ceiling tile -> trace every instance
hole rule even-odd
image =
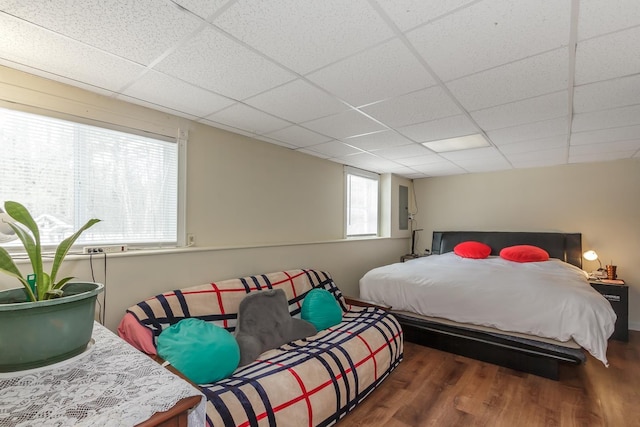
[[[291,126],[267,134],[266,136],[291,144],[297,147],[304,147],[329,141],[331,138],[319,134],[298,126]]]
[[[472,111],[533,97],[566,89],[568,78],[568,51],[565,47],[531,57],[478,73],[447,83],[448,87],[467,110]]]
[[[490,139],[497,145],[512,144],[518,142],[527,141],[559,135],[566,137],[568,130],[568,118],[565,116],[552,119],[510,127],[500,129],[486,132]]]
[[[206,119],[215,122],[220,123],[247,131],[256,134],[267,134],[275,130],[290,126],[290,123],[264,113],[253,108],[242,104],[236,104],[228,108],[206,117]]]
[[[340,0],[326,0],[315,2],[305,2],[303,8],[298,0],[263,1],[239,0],[214,21],[215,24],[237,38],[300,74],[304,74],[344,58],[394,36],[391,31],[381,18],[365,0],[351,0],[347,2]]]
[[[620,141],[635,140],[640,138],[640,125],[632,126],[605,129],[572,133],[571,140],[571,145],[591,144],[598,143]]]
[[[475,1],[476,0],[450,0],[446,1],[436,0],[378,0],[377,2],[396,25],[403,31],[407,30],[438,18],[455,10]]]
[[[190,114],[183,111],[178,110],[151,102],[148,102],[142,99],[128,96],[120,94],[111,94],[111,96],[119,100],[142,106],[148,108],[159,111],[171,114],[177,116],[186,118],[190,120],[196,121],[200,121],[201,117],[202,116]]]
[[[541,167],[565,164],[567,160],[567,147],[563,148],[559,148],[532,152],[514,153],[510,154],[507,156],[512,165],[517,168]]]
[[[486,131],[521,125],[559,117],[568,113],[568,95],[566,91],[562,91],[555,93],[541,96],[472,112],[471,115],[478,124]]]
[[[559,48],[567,45],[569,33],[570,2],[559,2],[555,0],[545,0],[529,2],[514,2],[510,0],[484,0],[406,34],[409,39],[442,80],[448,81],[546,51]]]
[[[445,139],[477,133],[479,128],[465,115],[457,115],[398,128],[399,132],[417,142],[424,142]]]
[[[390,41],[331,65],[306,76],[310,80],[346,101],[351,105],[358,106],[402,95],[407,93],[434,85],[435,81],[415,57],[400,40],[394,39]]]
[[[262,135],[257,135],[253,137],[256,139],[276,145],[291,149],[294,149],[299,148],[294,145],[278,140]]]
[[[576,132],[606,128],[630,126],[631,125],[640,124],[640,104],[631,106],[618,108],[608,110],[577,114],[573,117],[572,126],[572,131]]]
[[[575,84],[579,85],[633,74],[640,73],[640,54],[630,54],[630,52],[638,52],[640,45],[640,26],[631,29],[588,40],[578,43],[576,51],[576,61]]]
[[[396,132],[390,130],[386,131],[376,132],[364,135],[348,138],[341,140],[345,143],[361,149],[369,151],[405,145],[411,144],[409,143],[413,142]]]
[[[170,0],[173,1],[182,7],[199,16],[204,19],[207,19],[211,17],[216,13],[220,13],[222,7],[226,5],[233,0]]]
[[[373,153],[376,155],[384,158],[393,160],[397,159],[401,159],[411,157],[425,156],[431,153],[428,149],[421,145],[416,143],[412,143],[408,145],[376,150]]]
[[[579,18],[578,23],[578,39],[582,40],[630,27],[638,25],[640,21],[640,3],[636,0],[591,0],[580,2]]]
[[[299,148],[301,149],[296,149],[296,151],[307,154],[312,156],[317,157],[324,159],[328,159],[331,157],[321,153],[315,152],[311,150],[304,148]]]
[[[590,144],[578,145],[572,145],[570,148],[570,158],[590,155],[595,154],[604,154],[606,155],[614,153],[618,153],[619,157],[616,158],[629,158],[639,150],[640,150],[640,135],[635,140],[623,141]]]
[[[538,139],[518,142],[508,144],[500,145],[499,150],[506,155],[522,153],[561,148],[566,148],[568,144],[568,136],[565,134]]]
[[[459,115],[461,111],[448,95],[441,87],[437,86],[419,91],[361,108],[364,111],[389,126],[394,127],[400,127],[432,120],[449,116]]]
[[[122,93],[128,96],[171,108],[178,111],[198,117],[203,117],[222,109],[231,105],[235,102],[224,97],[196,87],[164,74],[150,70],[126,89]]]
[[[594,83],[576,87],[574,93],[574,113],[582,113],[619,107],[635,105],[640,104],[640,74],[626,77],[613,80]]]
[[[45,71],[50,77],[57,80],[56,75],[66,77],[65,82],[76,81],[86,84],[95,88],[116,91],[143,72],[144,68],[139,65],[65,37],[61,36],[5,14],[0,13],[0,58],[14,62],[28,65],[29,67]]]
[[[128,1],[108,0],[61,0],[56,2],[40,1],[10,1],[8,5],[4,4],[1,8],[10,14],[63,35],[73,38],[100,49],[142,64],[147,65],[201,25],[201,21],[167,1],[145,0]]]
[[[503,157],[499,150],[494,147],[483,147],[481,148],[477,148],[462,150],[439,153],[444,158],[450,160],[455,163],[458,164],[463,161],[481,161],[493,159],[503,158]]]
[[[365,134],[386,129],[381,125],[355,110],[350,110],[337,115],[330,116],[304,123],[304,127],[337,139],[343,139],[353,136]]]
[[[625,151],[621,151],[613,150],[606,146],[609,144],[596,144],[587,151],[583,146],[570,147],[569,163],[574,163],[597,162],[625,159],[630,158],[638,153],[638,148]],[[596,146],[603,146],[601,147],[594,147]]]
[[[174,52],[158,64],[155,69],[179,78],[200,87],[205,88],[231,98],[240,100],[272,88],[293,79],[295,76],[255,53],[210,28],[205,28],[203,31],[183,45],[180,50]]]
[[[412,168],[429,176],[442,176],[462,174],[466,174],[468,172],[460,167],[446,160],[441,160],[443,161],[422,165],[413,166]]]
[[[307,121],[338,113],[347,110],[349,107],[333,97],[309,83],[300,79],[293,81],[248,99],[244,102],[250,105],[296,123]]]
[[[442,157],[436,154],[427,154],[429,155],[424,155],[405,158],[399,159],[394,159],[397,163],[411,167],[415,166],[428,165],[434,163],[440,163],[444,161]]]
[[[361,153],[362,151],[338,141],[331,141],[307,147],[306,149],[317,152],[330,157],[341,157],[354,154]]]

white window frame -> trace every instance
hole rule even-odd
[[[131,245],[126,241],[130,248],[147,249],[158,249],[170,247],[186,247],[186,205],[187,183],[186,185],[188,131],[176,128],[176,135],[170,135],[152,132],[147,129],[140,129],[115,123],[44,109],[23,104],[15,104],[9,105],[4,102],[0,102],[0,108],[11,109],[18,111],[91,126],[127,133],[134,135],[144,136],[177,144],[177,150],[178,156],[177,163],[177,218],[175,242],[149,243]],[[23,249],[4,246],[10,252]],[[90,246],[99,246],[101,242],[91,242]],[[43,249],[48,250],[55,248],[43,245]],[[113,245],[105,241],[105,245]],[[0,204],[5,201],[0,200]],[[75,246],[85,246],[81,244]]]
[[[380,175],[376,173],[348,166],[344,166],[344,191],[345,195],[344,202],[344,234],[345,238],[375,237],[380,235],[381,207],[381,194]],[[349,208],[350,210],[349,177],[350,175],[370,179],[376,181],[377,185],[377,204],[376,208],[377,212],[376,227],[375,233],[356,233],[350,234],[348,230],[349,228],[350,215]]]

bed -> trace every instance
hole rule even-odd
[[[581,266],[582,253],[581,234],[575,233],[488,232],[449,231],[433,233],[432,255],[374,269],[366,273],[360,281],[360,297],[392,308],[393,313],[402,325],[407,340],[518,370],[558,380],[560,365],[565,364],[579,365],[586,360],[585,349],[606,365],[607,338],[613,333],[616,316],[607,300],[590,287]],[[516,245],[533,245],[548,251],[550,259],[544,262],[519,263],[505,260],[498,256],[502,248]],[[484,242],[492,248],[487,259],[466,259],[452,253],[455,246],[466,241]]]

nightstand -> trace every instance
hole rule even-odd
[[[625,284],[611,284],[596,280],[589,280],[590,285],[607,299],[610,303],[617,316],[614,333],[611,337],[611,339],[628,342],[628,286]]]

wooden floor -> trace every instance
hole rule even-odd
[[[560,381],[554,381],[405,342],[404,360],[382,385],[369,396],[351,413],[338,423],[338,427],[359,426],[407,427],[430,426],[510,426],[608,426],[613,427],[640,426],[640,332],[630,331],[630,343],[610,341],[608,350],[609,368],[590,356],[586,364],[578,367],[567,366],[561,370]]]

